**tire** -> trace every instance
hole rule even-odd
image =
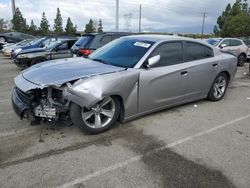
[[[73,123],[80,128],[80,130],[89,134],[97,134],[102,133],[110,129],[118,119],[120,112],[120,100],[116,97],[107,97],[102,100],[102,101],[97,103],[94,107],[89,110],[74,103],[71,104],[70,109],[70,116]],[[103,113],[105,113],[109,115],[109,117],[104,115]],[[101,118],[95,118],[99,116]]]
[[[229,80],[228,79],[227,75],[224,73],[220,73],[215,79],[209,91],[208,96],[208,100],[213,101],[220,101],[224,96],[227,90]]]
[[[238,57],[238,66],[242,67],[242,65],[243,67],[246,61],[246,55],[244,54],[240,54]]]
[[[0,43],[4,43],[7,42],[5,37],[0,37]]]
[[[30,64],[30,66],[40,63],[46,61],[46,59],[41,58],[37,58],[33,60],[32,60]]]

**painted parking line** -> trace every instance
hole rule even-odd
[[[68,182],[60,186],[57,187],[60,188],[66,188],[71,187],[77,184],[85,182],[93,178],[100,176],[118,169],[123,167],[140,160],[144,157],[147,156],[157,153],[166,149],[174,147],[181,144],[185,143],[194,139],[213,132],[231,125],[246,119],[250,118],[250,114],[243,116],[234,120],[227,122],[212,128],[198,133],[193,135],[176,141],[172,143],[166,145],[162,147],[156,148],[145,153],[146,154],[138,155],[127,160],[108,167],[94,172],[87,175],[81,178],[76,179],[70,182]]]
[[[3,102],[10,102],[12,100],[8,99],[0,99],[0,103]]]
[[[2,116],[5,115],[13,114],[15,112],[11,111],[6,111],[8,112],[0,112],[1,117]]]

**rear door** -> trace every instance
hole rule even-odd
[[[185,42],[184,45],[184,64],[189,67],[187,70],[187,83],[186,94],[190,100],[191,99],[202,98],[207,95],[208,91],[210,88],[213,81],[218,73],[219,65],[217,61],[214,57],[213,49],[205,45],[199,43],[193,42]]]
[[[186,85],[187,81],[186,72],[186,68],[182,66],[183,60],[183,44],[180,40],[175,42],[167,42],[159,45],[153,52],[150,56],[151,57],[158,55],[161,55],[161,59],[154,67],[142,69],[140,74],[139,89],[139,113],[145,112],[176,104],[181,103],[186,99],[185,95],[186,91]]]

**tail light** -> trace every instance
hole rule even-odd
[[[84,56],[88,56],[93,52],[91,50],[87,49],[81,49],[79,50]]]

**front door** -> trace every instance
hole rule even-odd
[[[183,46],[182,42],[171,42],[160,44],[154,51],[150,56],[160,55],[161,59],[156,65],[150,68],[146,68],[142,70],[140,74],[139,87],[139,113],[147,112],[179,103],[183,102],[186,98],[185,94],[186,86],[186,67],[182,66],[183,60]]]
[[[74,56],[72,54],[70,48],[68,44],[68,42],[65,42],[61,44],[53,50],[52,49],[51,55],[51,59],[56,59],[69,58]]]

